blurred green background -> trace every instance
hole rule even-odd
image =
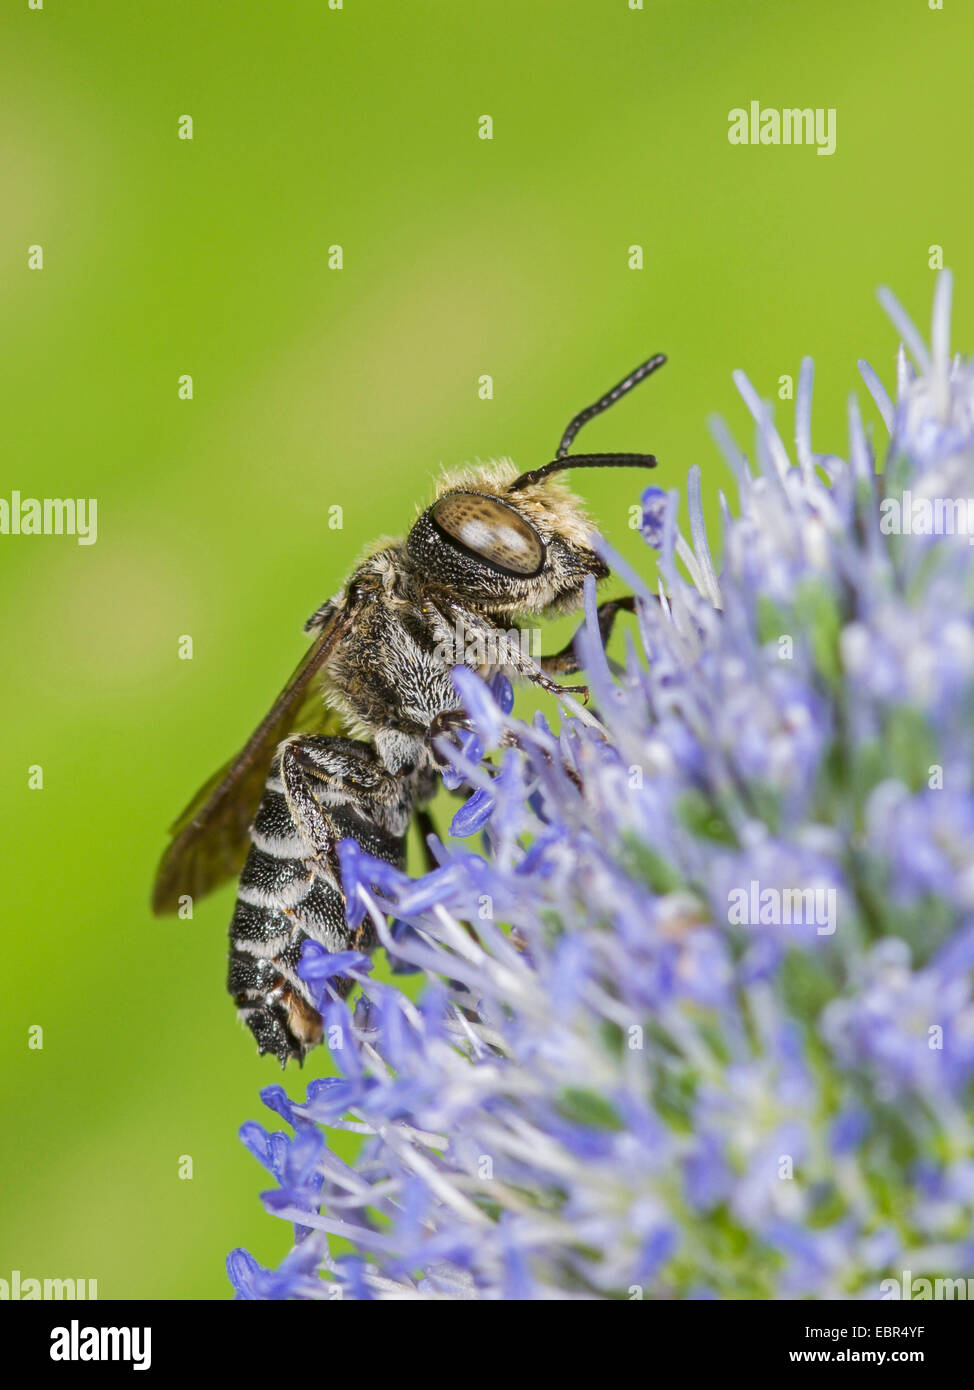
[[[753,437],[729,376],[740,365],[767,398],[807,351],[817,357],[815,447],[843,450],[846,397],[864,355],[890,384],[896,338],[874,300],[875,285],[887,282],[926,329],[934,278],[927,248],[938,244],[957,273],[956,346],[969,347],[974,323],[974,194],[967,165],[974,10],[953,0],[935,12],[922,0],[664,4],[623,0],[347,0],[340,11],[319,0],[45,1],[42,11],[11,0],[1,18],[0,236],[4,297],[1,495],[98,498],[99,541],[0,535],[4,655],[2,688],[4,993],[0,1276],[97,1277],[101,1296],[226,1298],[223,1255],[238,1243],[273,1263],[289,1248],[289,1227],[261,1212],[262,1172],[235,1138],[242,1120],[265,1116],[256,1092],[281,1074],[237,1025],[223,983],[232,887],[197,906],[195,921],[152,920],[146,900],[166,827],[204,777],[248,736],[303,650],[302,624],[373,537],[403,532],[440,465],[509,453],[525,468],[547,462],[568,418],[653,350],[669,352],[667,369],[584,433],[584,448],[656,451],[663,486],[682,486],[689,464],[702,463],[711,501],[729,478],[706,431],[709,412],[722,412],[744,443]],[[749,103],[837,108],[837,149],[730,146],[727,112]],[[626,511],[647,479],[630,473],[578,474],[576,479],[615,545],[647,566]],[[28,270],[27,247],[44,246],[44,270]],[[776,406],[784,436],[793,433],[793,405]],[[178,377],[193,376],[194,400],[177,399]],[[193,636],[194,660],[177,659],[180,635]],[[43,765],[44,790],[27,788],[31,764]],[[181,115],[193,116],[194,139],[176,138]],[[478,139],[478,118],[490,114],[494,140]],[[477,397],[483,373],[494,377],[494,399]],[[328,269],[331,245],[343,246],[344,269]],[[28,1049],[28,1028],[40,1024],[44,1049]],[[631,245],[643,246],[644,269],[628,268]],[[320,1050],[299,1082],[327,1069]],[[193,1179],[179,1179],[180,1155],[193,1157]],[[344,508],[343,530],[327,526],[333,505]]]

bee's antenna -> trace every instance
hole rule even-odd
[[[657,461],[654,455],[632,454],[587,454],[568,457],[568,450],[582,427],[591,419],[603,412],[666,362],[665,354],[657,354],[644,362],[597,401],[574,416],[565,429],[554,460],[543,467],[524,473],[511,484],[507,491],[514,491],[533,484],[552,473],[573,467],[656,467]]]
[[[509,485],[508,491],[514,491],[531,485],[555,472],[577,467],[625,467],[629,466],[650,468],[657,466],[657,459],[653,455],[617,454],[596,454],[578,455],[557,459],[540,468],[526,472]]]
[[[574,416],[566,428],[555,456],[556,460],[564,458],[581,428],[590,420],[607,409],[665,363],[667,359],[664,354],[656,354],[636,368],[625,378],[594,403]]]

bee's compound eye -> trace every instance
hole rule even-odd
[[[441,499],[432,510],[432,520],[442,533],[498,569],[513,575],[530,576],[538,573],[544,562],[544,549],[541,539],[531,526],[513,509],[496,499],[482,494],[456,493]]]

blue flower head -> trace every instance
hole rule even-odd
[[[273,1086],[263,1096],[292,1134],[245,1125],[241,1138],[277,1184],[264,1206],[295,1225],[295,1247],[277,1270],[264,1270],[243,1250],[230,1255],[229,1275],[239,1298],[601,1298],[880,1297],[880,1281],[901,1265],[946,1277],[969,1269],[974,1176],[970,1099],[974,1077],[974,554],[965,505],[974,495],[974,368],[949,352],[950,277],[939,279],[929,348],[889,294],[882,297],[905,343],[892,393],[861,363],[878,428],[867,430],[857,398],[850,398],[847,458],[816,452],[811,436],[812,363],[801,366],[792,457],[766,404],[742,374],[735,376],[755,433],[750,456],[715,422],[734,488],[718,495],[719,545],[710,550],[698,468],[687,479],[688,538],[679,529],[677,494],[650,487],[642,496],[646,574],[601,551],[636,594],[637,635],[620,666],[606,659],[591,585],[579,647],[593,699],[588,709],[566,699],[561,725],[516,719],[506,678],[487,686],[463,667],[453,673],[471,729],[451,747],[447,782],[467,791],[436,869],[415,881],[347,841],[339,851],[351,925],[370,919],[396,967],[426,977],[417,1000],[374,978],[367,957],[308,949],[301,971],[320,991],[338,1076],[312,1082],[301,1100]],[[335,973],[352,974],[362,993],[353,1010],[326,989]],[[350,1127],[364,1139],[353,1165],[336,1158],[331,1138]]]

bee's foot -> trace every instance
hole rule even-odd
[[[581,696],[583,705],[588,705],[590,693],[589,688],[585,685],[580,685],[572,686],[567,685],[559,687],[562,694],[577,694]]]

